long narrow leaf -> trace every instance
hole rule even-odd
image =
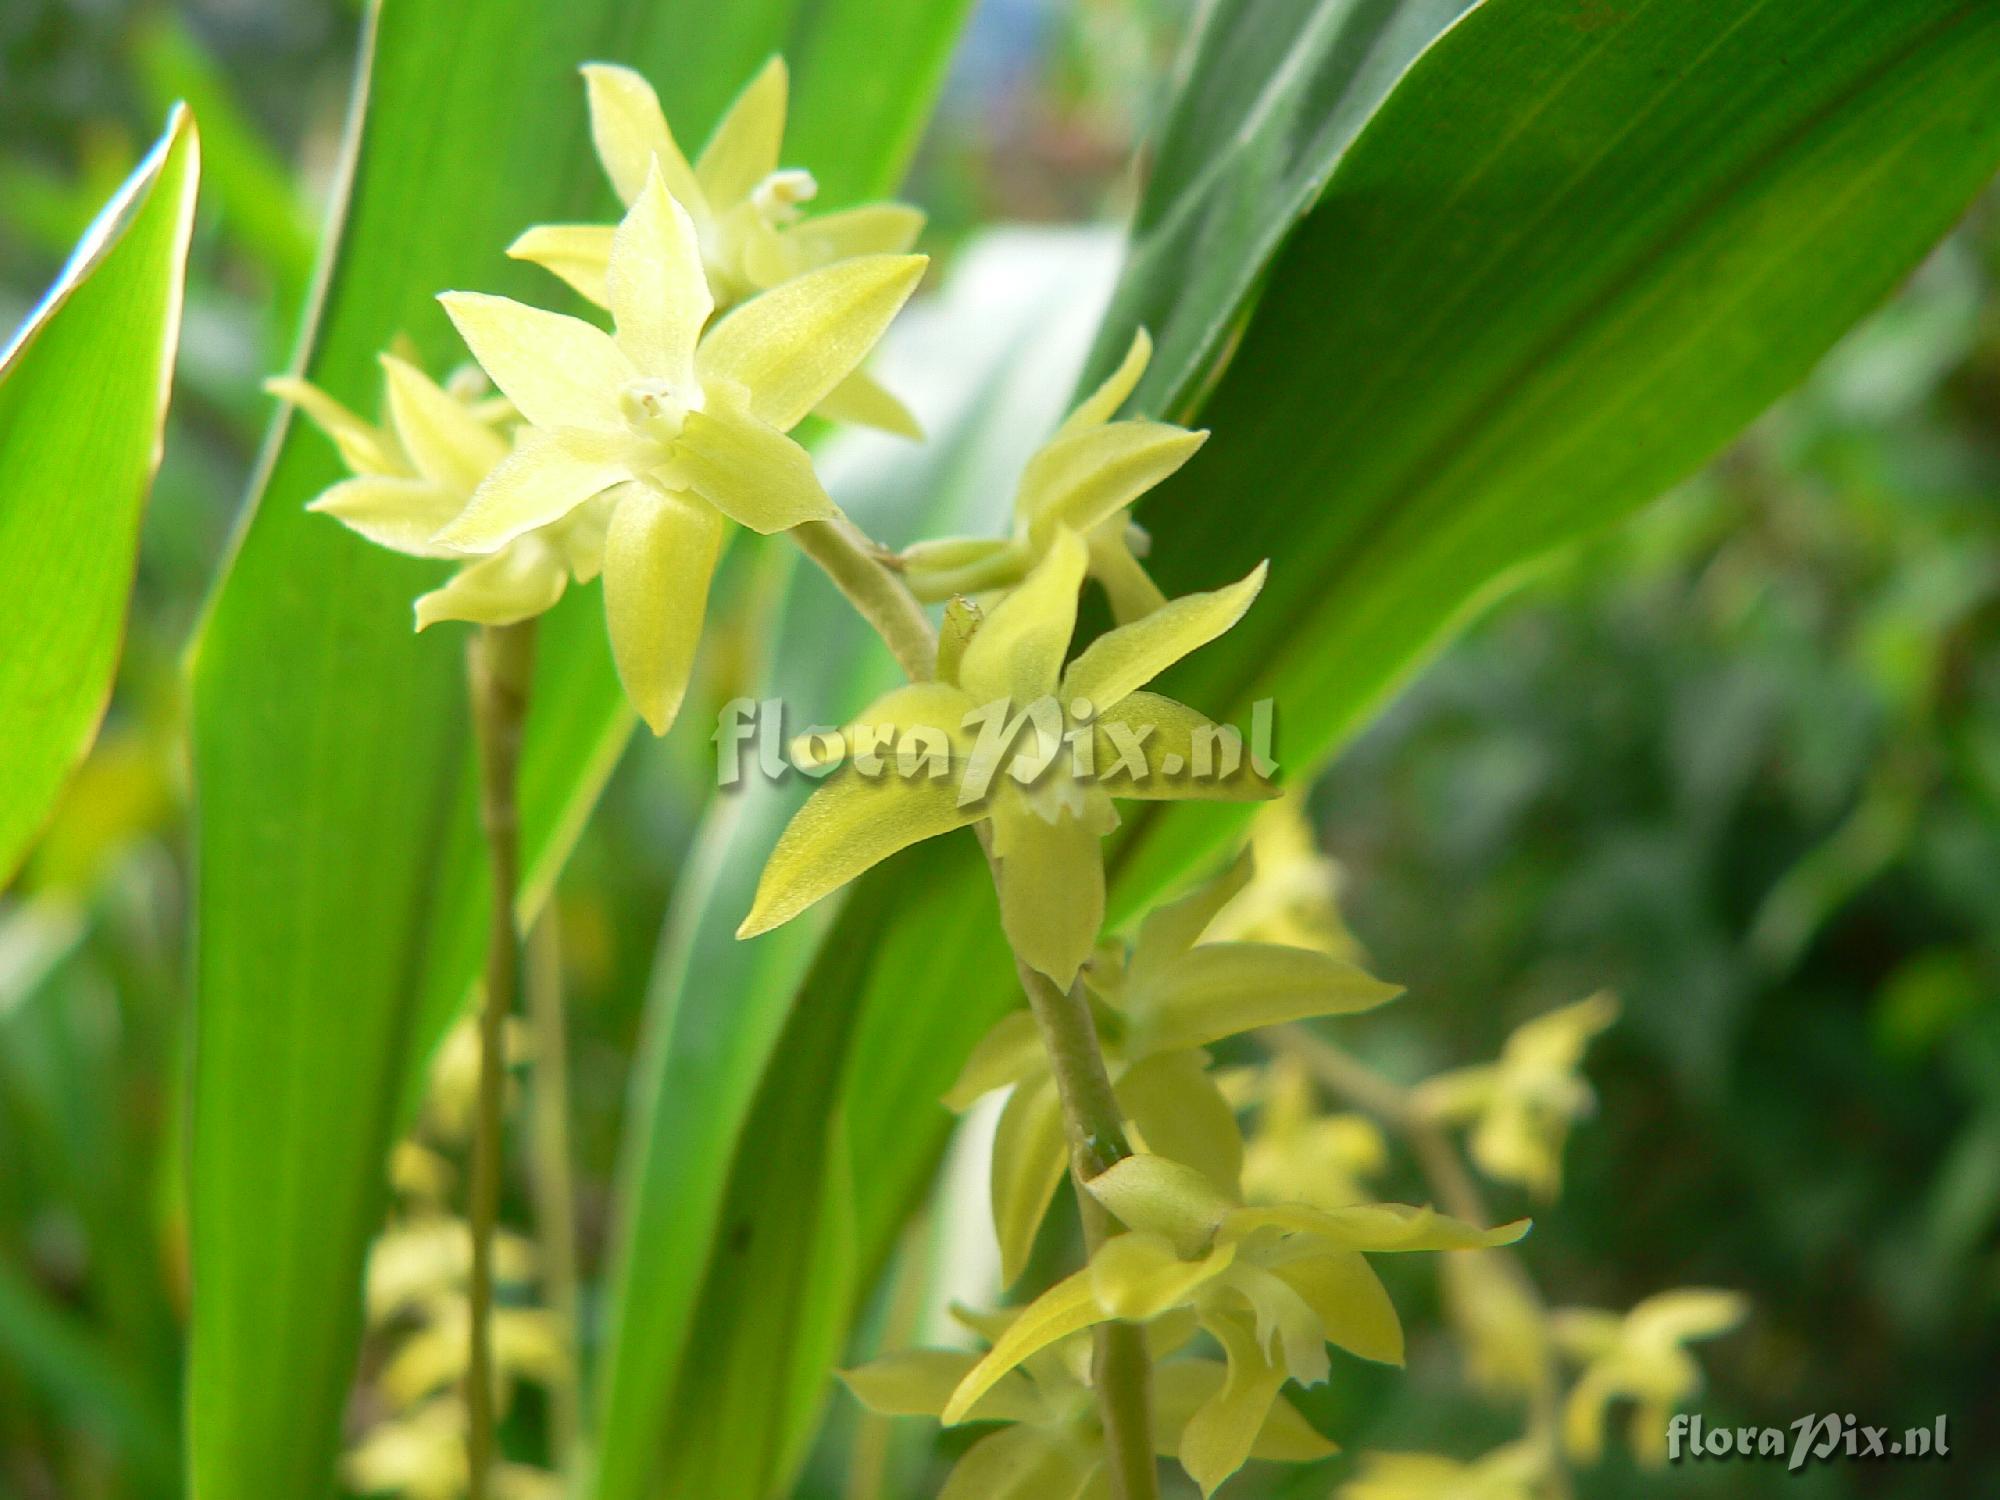
[[[57,282],[0,355],[0,693],[0,887],[8,882],[68,777],[94,740],[115,674],[133,578],[142,508],[158,461],[180,323],[182,284],[199,172],[199,145],[191,116],[177,109],[158,145],[101,214]]]
[[[380,554],[302,506],[340,475],[326,444],[299,423],[278,427],[267,473],[198,647],[195,726],[201,865],[191,1207],[194,1302],[189,1392],[191,1486],[201,1500],[324,1492],[357,1346],[362,1253],[381,1215],[386,1148],[422,1076],[420,1064],[468,993],[481,937],[483,865],[473,827],[460,637],[447,628],[412,636],[409,601],[436,579],[436,567]],[[883,24],[879,9],[855,1],[749,0],[728,6],[670,3],[405,0],[376,13],[350,131],[352,178],[327,252],[307,374],[349,404],[369,408],[379,387],[374,353],[402,332],[439,368],[462,356],[432,295],[450,286],[492,289],[547,301],[553,286],[502,250],[531,221],[610,216],[614,205],[590,154],[577,65],[597,57],[629,63],[653,77],[684,136],[696,141],[769,52],[806,37],[818,48]],[[545,622],[523,772],[524,909],[538,904],[628,733],[594,591],[581,591]],[[806,147],[846,194],[882,189],[896,176],[914,103],[899,90],[890,126],[863,108]],[[961,7],[937,4],[880,33],[879,64],[910,86],[935,76]],[[846,80],[803,67],[796,78],[800,118],[829,118]]]

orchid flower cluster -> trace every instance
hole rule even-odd
[[[948,1500],[1023,1494],[1134,1499],[1132,1433],[1116,1428],[1106,1329],[1121,1329],[1156,1363],[1138,1460],[1172,1454],[1207,1495],[1251,1458],[1309,1462],[1333,1450],[1280,1392],[1329,1377],[1329,1344],[1366,1360],[1401,1363],[1402,1326],[1369,1256],[1456,1251],[1454,1283],[1484,1309],[1480,1280],[1527,1221],[1485,1228],[1486,1213],[1364,1201],[1363,1185],[1385,1168],[1384,1132],[1361,1114],[1319,1115],[1311,1073],[1294,1057],[1251,1072],[1217,1073],[1211,1048],[1374,1009],[1400,993],[1363,968],[1294,804],[1258,821],[1253,846],[1208,883],[1108,934],[1103,846],[1125,800],[1270,800],[1278,791],[1225,724],[1148,686],[1168,667],[1229,631],[1255,603],[1266,571],[1170,600],[1148,575],[1132,505],[1190,461],[1207,434],[1120,415],[1151,358],[1145,333],[1024,466],[1007,536],[924,540],[897,554],[866,540],[834,506],[794,430],[810,416],[918,436],[911,414],[863,365],[924,274],[917,210],[885,202],[813,217],[811,174],[781,165],[787,74],[775,59],[751,82],[691,163],[644,79],[616,66],[584,69],[593,140],[624,212],[617,224],[530,227],[507,252],[548,270],[604,314],[593,321],[466,290],[439,299],[475,363],[436,380],[405,349],[384,354],[382,415],[371,422],[302,380],[273,382],[329,435],[352,473],[312,505],[392,551],[456,563],[450,578],[415,601],[417,629],[453,619],[501,629],[535,619],[575,584],[601,579],[611,650],[630,703],[657,734],[674,723],[695,665],[711,578],[731,528],[792,537],[886,637],[885,611],[919,622],[923,652],[896,651],[911,680],[864,708],[816,770],[824,779],[778,838],[738,936],[773,930],[913,843],[971,828],[982,844],[1027,1004],[979,1043],[947,1099],[956,1110],[1005,1089],[991,1164],[991,1204],[1006,1282],[1021,1279],[1066,1172],[1094,1224],[1085,1265],[1011,1311],[964,1314],[987,1351],[900,1351],[846,1375],[854,1394],[880,1411],[1003,1426],[973,1445],[944,1489]],[[1471,1121],[1481,1169],[1553,1195],[1564,1131],[1590,1102],[1576,1067],[1609,1002],[1592,1002],[1524,1030],[1497,1065],[1440,1077],[1409,1096],[1407,1115],[1432,1131]],[[1606,1402],[1635,1398],[1646,1419],[1689,1389],[1683,1339],[1724,1326],[1725,1294],[1695,1304],[1514,1322],[1582,1362],[1565,1427],[1574,1449],[1597,1441]],[[1352,1495],[1450,1494],[1463,1465],[1379,1458]],[[1548,1454],[1534,1433],[1522,1449],[1482,1461],[1495,1486],[1540,1484]],[[1116,623],[1078,643],[1079,600],[1095,584]],[[898,744],[897,775],[869,774],[870,746]],[[1239,1108],[1260,1121],[1246,1142]]]

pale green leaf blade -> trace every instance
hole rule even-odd
[[[95,222],[54,287],[0,355],[0,595],[6,602],[0,633],[0,875],[0,887],[9,881],[72,771],[92,743],[112,688],[137,554],[140,516],[158,459],[179,331],[182,283],[199,173],[199,148],[192,117],[177,111],[157,146]]]

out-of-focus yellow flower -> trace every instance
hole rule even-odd
[[[1496,1397],[1530,1397],[1537,1391],[1546,1376],[1550,1335],[1546,1313],[1526,1285],[1518,1266],[1492,1255],[1471,1254],[1449,1258],[1441,1268],[1441,1289],[1446,1310],[1458,1336],[1468,1372],[1475,1384]]]
[[[386,418],[379,424],[370,424],[306,381],[283,376],[267,382],[268,390],[297,406],[333,441],[353,475],[319,495],[307,508],[331,515],[370,541],[407,556],[465,561],[463,553],[438,543],[436,533],[461,513],[482,481],[508,457],[515,414],[506,401],[488,398],[483,377],[469,367],[440,387],[411,362],[394,354],[384,354]],[[524,535],[461,568],[445,585],[416,599],[415,614],[419,631],[444,619],[505,626],[535,616],[557,603],[571,578],[584,583],[595,577],[602,564],[605,514],[602,506],[585,506],[533,535]]]
[[[1143,374],[1152,348],[1147,334],[1141,329],[1121,367],[1071,412],[1050,440],[1027,462],[1015,497],[1013,534],[1005,538],[954,538],[920,542],[902,553],[905,577],[918,598],[933,602],[957,594],[976,596],[1014,587],[1048,552],[1060,531],[1073,531],[1086,538],[1089,574],[1105,588],[1116,621],[1130,624],[1167,602],[1138,559],[1146,547],[1144,533],[1129,520],[1129,506],[1184,465],[1208,436],[1167,423],[1137,420],[1109,421]]]
[[[1454,1070],[1429,1079],[1415,1090],[1415,1103],[1435,1120],[1446,1123],[1474,1122],[1469,1144],[1474,1161],[1491,1177],[1521,1184],[1546,1199],[1554,1197],[1560,1186],[1562,1153],[1571,1124],[1594,1108],[1594,1094],[1578,1070],[1590,1040],[1614,1022],[1619,1010],[1612,996],[1601,993],[1525,1022],[1508,1039],[1497,1062]]]
[[[1510,1243],[1526,1231],[1525,1220],[1489,1231],[1416,1207],[1379,1204],[1324,1210],[1298,1205],[1240,1207],[1195,1169],[1154,1155],[1123,1159],[1086,1186],[1130,1230],[1104,1243],[1086,1266],[1032,1302],[965,1375],[941,1416],[948,1425],[966,1420],[1008,1371],[1057,1340],[1104,1321],[1147,1322],[1186,1309],[1222,1346],[1228,1359],[1225,1381],[1189,1418],[1176,1449],[1183,1466],[1208,1495],[1246,1460],[1285,1379],[1311,1384],[1327,1378],[1329,1341],[1371,1360],[1401,1363],[1404,1342],[1395,1309],[1363,1253],[1474,1248]]]
[[[1118,1101],[1146,1149],[1197,1167],[1224,1193],[1236,1192],[1245,1152],[1231,1106],[1207,1071],[1205,1046],[1226,1036],[1308,1017],[1352,1013],[1378,1006],[1401,992],[1352,965],[1317,952],[1263,943],[1198,943],[1216,911],[1251,878],[1252,862],[1247,851],[1223,874],[1175,903],[1159,907],[1143,921],[1129,955],[1121,945],[1104,944],[1083,972]],[[1013,1088],[996,1132],[992,1169],[992,1208],[1008,1283],[1024,1268],[1037,1231],[1064,1173],[1067,1159],[1061,1103],[1032,1016],[1024,1009],[1005,1016],[976,1047],[944,1102],[959,1111],[995,1088]],[[1280,1193],[1286,1201],[1319,1201],[1307,1193]]]
[[[998,1379],[971,1409],[965,1421],[1009,1424],[977,1441],[958,1461],[938,1500],[993,1500],[1032,1495],[1064,1500],[1094,1500],[1107,1493],[1102,1432],[1090,1378],[1092,1350],[1089,1334],[1078,1332],[1044,1346]],[[1174,1455],[1191,1420],[1228,1381],[1227,1366],[1209,1358],[1170,1358],[1193,1336],[1197,1325],[1193,1314],[1183,1311],[1161,1317],[1146,1328],[1148,1351],[1153,1361],[1153,1440],[1160,1455]],[[961,1351],[913,1350],[888,1355],[841,1376],[857,1398],[874,1411],[887,1415],[938,1417],[981,1356]],[[1284,1462],[1311,1462],[1337,1452],[1285,1399],[1274,1400],[1251,1440],[1249,1457]],[[991,1341],[1002,1339],[1020,1314],[1010,1309],[997,1314],[961,1315]]]
[[[1251,825],[1250,847],[1255,859],[1255,876],[1218,914],[1212,931],[1218,936],[1252,939],[1310,948],[1356,963],[1367,962],[1361,946],[1348,929],[1337,905],[1342,875],[1337,863],[1318,849],[1306,810],[1307,787],[1301,783],[1258,812]]]
[[[1314,1080],[1302,1061],[1282,1054],[1260,1068],[1244,1070],[1240,1079],[1221,1079],[1225,1096],[1235,1105],[1256,1107],[1256,1124],[1245,1145],[1241,1179],[1243,1194],[1248,1203],[1301,1202],[1324,1208],[1340,1207],[1367,1200],[1366,1179],[1380,1175],[1388,1166],[1388,1143],[1381,1130],[1370,1118],[1354,1112],[1320,1112]]]
[[[899,203],[874,203],[807,218],[800,207],[818,191],[811,173],[778,165],[787,109],[788,75],[783,59],[773,57],[741,93],[691,166],[675,142],[656,93],[643,77],[627,67],[591,63],[583,68],[596,150],[615,191],[628,208],[637,201],[656,166],[672,196],[686,208],[698,236],[703,269],[719,312],[796,276],[857,256],[907,253],[925,223],[922,211]],[[533,227],[508,248],[510,256],[544,266],[598,306],[610,306],[609,270],[613,241],[612,226],[570,224]],[[858,369],[845,376],[815,406],[816,413],[833,420],[864,423],[914,437],[921,435],[913,419],[895,397]]]
[[[456,1500],[467,1493],[466,1414],[463,1401],[445,1394],[402,1415],[377,1422],[343,1458],[342,1471],[348,1486],[361,1493],[392,1493],[414,1500]],[[504,1461],[495,1465],[490,1479],[495,1500],[558,1500],[563,1488],[556,1474]]]
[[[1359,1473],[1336,1491],[1337,1500],[1540,1500],[1548,1494],[1549,1463],[1546,1448],[1535,1440],[1523,1440],[1500,1447],[1475,1460],[1461,1461],[1438,1455],[1414,1453],[1371,1453],[1361,1457]]]
[[[1716,1337],[1735,1329],[1747,1315],[1749,1303],[1740,1293],[1698,1287],[1656,1294],[1622,1315],[1598,1309],[1564,1309],[1551,1316],[1556,1345],[1581,1367],[1564,1412],[1564,1446],[1579,1462],[1594,1462],[1602,1452],[1604,1428],[1610,1403],[1622,1399],[1633,1402],[1628,1431],[1633,1450],[1641,1460],[1654,1465],[1665,1461],[1668,1425],[1676,1408],[1702,1387],[1701,1366],[1683,1346],[1692,1341]]]
[[[607,619],[618,669],[632,703],[656,733],[664,733],[678,711],[695,653],[726,519],[765,534],[837,515],[804,448],[786,435],[869,351],[922,277],[922,256],[857,257],[800,277],[743,304],[704,332],[713,307],[694,223],[670,194],[656,164],[612,238],[606,290],[616,332],[496,296],[453,291],[440,299],[475,357],[530,425],[509,457],[483,479],[462,513],[436,532],[435,545],[466,554],[496,554],[593,510],[604,519],[603,571]]]
[[[915,842],[990,819],[1003,927],[1017,956],[1061,986],[1070,985],[1096,942],[1105,910],[1100,840],[1118,821],[1111,799],[1261,798],[1272,794],[1269,783],[1216,747],[1230,742],[1221,728],[1181,703],[1140,689],[1160,671],[1231,627],[1263,586],[1264,567],[1224,589],[1182,597],[1135,624],[1110,630],[1065,666],[1086,559],[1084,543],[1065,530],[1030,576],[979,623],[955,660],[941,655],[941,679],[897,688],[864,711],[825,760],[846,759],[789,823],[770,858],[739,936],[750,937],[780,925],[878,862]]]

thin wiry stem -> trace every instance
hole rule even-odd
[[[479,1024],[479,1069],[470,1192],[469,1346],[466,1379],[468,1500],[488,1500],[496,1450],[495,1375],[492,1350],[493,1242],[499,1202],[504,1119],[504,1027],[516,998],[520,951],[514,904],[519,882],[519,821],[516,791],[521,740],[529,699],[535,636],[533,621],[509,626],[482,628],[469,649],[468,671],[478,757],[480,814],[491,866],[492,902]]]
[[[550,1432],[557,1473],[566,1473],[577,1456],[582,1429],[580,1352],[580,1311],[570,1145],[568,1069],[560,935],[554,910],[543,912],[529,934],[525,987],[532,1041],[533,1069],[530,1096],[530,1159],[543,1287],[563,1344],[564,1370],[550,1390]]]

